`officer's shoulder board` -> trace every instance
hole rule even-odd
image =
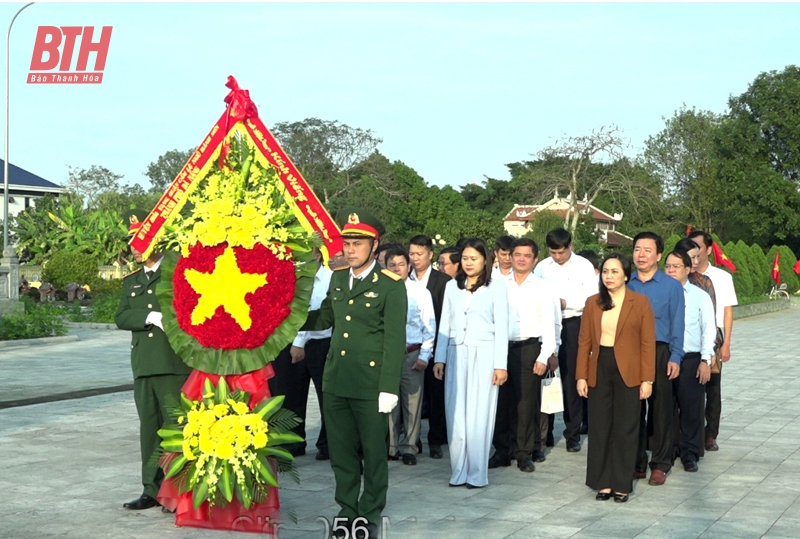
[[[140,268],[136,270],[122,277],[125,279],[138,273],[138,272],[142,271],[143,268]]]
[[[394,281],[398,281],[401,280],[401,276],[387,269],[383,269],[382,268],[381,273],[394,280]]]

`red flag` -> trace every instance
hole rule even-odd
[[[776,285],[780,284],[780,280],[779,257],[779,252],[776,252],[773,264],[772,271],[772,277],[776,284]]]
[[[727,268],[732,272],[736,272],[737,269],[734,263],[727,257],[719,246],[716,242],[712,241],[712,246],[714,257],[715,265],[719,266],[721,265]]]
[[[798,262],[794,265],[793,270],[794,268],[795,273],[800,274],[800,260],[798,260]]]

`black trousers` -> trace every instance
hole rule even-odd
[[[631,387],[626,386],[620,374],[616,361],[613,348],[601,346],[598,361],[596,386],[589,389],[589,418],[592,430],[587,459],[586,485],[597,490],[611,488],[614,492],[627,493],[632,491],[632,468],[636,461],[636,446],[638,434],[641,404],[639,400],[639,386]]]
[[[533,451],[542,449],[540,428],[541,378],[533,373],[533,367],[541,349],[541,345],[537,338],[519,342],[510,342],[508,352],[508,381],[499,388],[494,432],[492,441],[498,456],[504,458],[513,456],[518,460],[531,457]]]
[[[269,382],[271,392],[273,396],[284,395],[285,399],[283,406],[298,415],[303,421],[291,430],[305,439],[306,435],[305,423],[310,383],[313,382],[320,408],[321,420],[321,428],[316,444],[317,450],[328,451],[327,433],[323,411],[322,379],[326,359],[330,346],[330,338],[307,341],[305,348],[305,359],[295,364],[291,364],[291,357],[289,352],[291,345],[286,347],[272,363],[276,374]],[[305,446],[305,441],[299,445]]]
[[[673,426],[676,406],[673,393],[673,381],[667,377],[667,365],[670,355],[669,344],[657,341],[656,352],[656,374],[651,396],[641,404],[640,421],[640,427],[636,471],[645,471],[648,461],[647,450],[651,450],[650,468],[668,472],[671,468],[674,455],[673,450],[674,433]]]
[[[564,437],[568,442],[580,443],[580,430],[583,419],[583,403],[581,398],[578,394],[575,375],[577,359],[578,341],[581,322],[580,316],[562,320],[561,344],[559,351],[559,366],[563,389],[564,399],[564,411],[563,416],[565,424]]]
[[[722,405],[721,402],[721,373],[712,373],[709,380],[705,386],[706,403],[705,408],[705,419],[706,423],[705,430],[705,436],[716,439],[719,433],[721,412]]]
[[[428,402],[428,423],[429,427],[427,440],[429,446],[434,445],[447,445],[447,430],[444,399],[444,380],[437,380],[433,373],[433,367],[436,359],[431,358],[425,371],[424,389],[423,390],[424,399]]]
[[[677,399],[678,413],[678,420],[675,424],[675,438],[677,446],[673,454],[678,454],[683,462],[690,460],[697,461],[703,454],[703,416],[705,389],[699,382],[696,376],[701,359],[700,353],[687,353],[682,359],[679,377],[673,380],[674,388]]]

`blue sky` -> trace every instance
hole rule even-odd
[[[663,127],[663,121],[683,104],[724,113],[729,96],[741,94],[758,74],[800,62],[800,4],[490,3],[313,4],[249,3],[38,3],[24,10],[15,23],[11,40],[11,162],[59,184],[66,180],[69,166],[81,168],[99,164],[125,176],[125,181],[149,184],[143,173],[149,163],[166,151],[197,146],[224,109],[226,77],[232,73],[251,94],[266,125],[315,117],[373,130],[384,141],[379,149],[389,158],[403,160],[431,184],[459,186],[484,180],[484,176],[507,179],[506,163],[523,160],[561,137],[586,134],[604,125],[617,124],[633,144],[628,154],[636,155],[645,140]],[[39,25],[74,26],[114,26],[103,82],[99,85],[26,85],[36,32]],[[22,2],[0,4],[0,27],[5,28]]]

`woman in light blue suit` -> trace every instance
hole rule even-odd
[[[452,473],[450,487],[480,488],[488,485],[488,463],[495,418],[498,389],[507,379],[508,321],[508,301],[505,283],[499,279],[491,279],[491,263],[487,246],[482,239],[472,238],[463,243],[460,268],[456,277],[446,285],[435,357],[434,376],[445,381],[445,408]],[[445,378],[445,364],[448,372]]]

